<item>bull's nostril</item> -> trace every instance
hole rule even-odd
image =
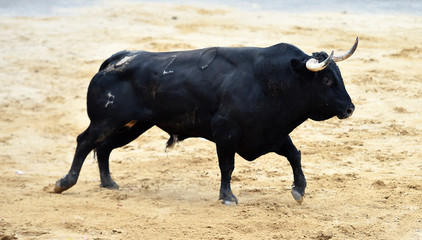
[[[348,108],[346,111],[347,114],[350,115],[352,114],[354,110],[352,108]]]

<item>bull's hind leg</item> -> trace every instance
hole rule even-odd
[[[281,149],[277,153],[286,157],[288,160],[293,170],[294,180],[291,192],[295,200],[299,203],[301,203],[305,194],[305,190],[307,183],[301,167],[301,153],[294,145],[290,137],[287,135]]]
[[[99,169],[101,181],[101,187],[112,189],[118,189],[118,186],[110,176],[109,164],[109,160],[110,154],[113,149],[124,146],[134,140],[143,133],[153,126],[152,124],[140,122],[133,121],[125,125],[123,128],[122,128],[111,135],[100,145],[96,148],[98,160]]]
[[[70,169],[67,175],[57,181],[54,190],[56,193],[60,193],[68,189],[76,184],[82,165],[86,157],[91,151],[94,148],[96,139],[99,137],[92,133],[92,124],[86,130],[77,137],[77,146],[75,152],[74,158]]]
[[[87,156],[94,148],[100,144],[112,133],[115,128],[112,123],[94,124],[91,122],[90,126],[81,134],[77,138],[77,145],[73,161],[70,169],[67,175],[57,181],[54,190],[56,193],[60,193],[70,188],[75,185],[78,179],[80,171],[84,161]]]

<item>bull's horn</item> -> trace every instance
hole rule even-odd
[[[306,63],[306,68],[311,71],[316,72],[320,71],[327,67],[331,61],[333,57],[334,53],[334,51],[332,51],[329,57],[328,57],[323,61],[320,64],[317,59],[313,58],[310,58]]]
[[[345,60],[351,56],[355,51],[357,49],[358,43],[359,38],[357,37],[356,36],[356,40],[352,48],[348,51],[347,52],[340,55],[334,55],[333,57],[333,61],[336,62],[342,61]]]

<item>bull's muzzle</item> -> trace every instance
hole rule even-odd
[[[355,106],[353,104],[349,107],[347,107],[345,111],[341,114],[337,116],[340,119],[345,119],[351,116],[353,113],[355,109]]]

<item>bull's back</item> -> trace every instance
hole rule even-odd
[[[223,96],[227,94],[232,94],[236,89],[242,85],[247,85],[248,79],[240,77],[244,75],[247,69],[240,69],[240,60],[236,63],[230,62],[219,54],[216,49],[212,50],[206,49],[199,50],[164,53],[142,53],[135,63],[139,67],[135,75],[138,86],[146,86],[150,89],[156,103],[161,103],[163,100],[171,105],[181,105],[178,103],[185,102],[188,106],[192,101],[208,105],[214,105],[221,101]],[[214,54],[207,52],[215,50]]]

